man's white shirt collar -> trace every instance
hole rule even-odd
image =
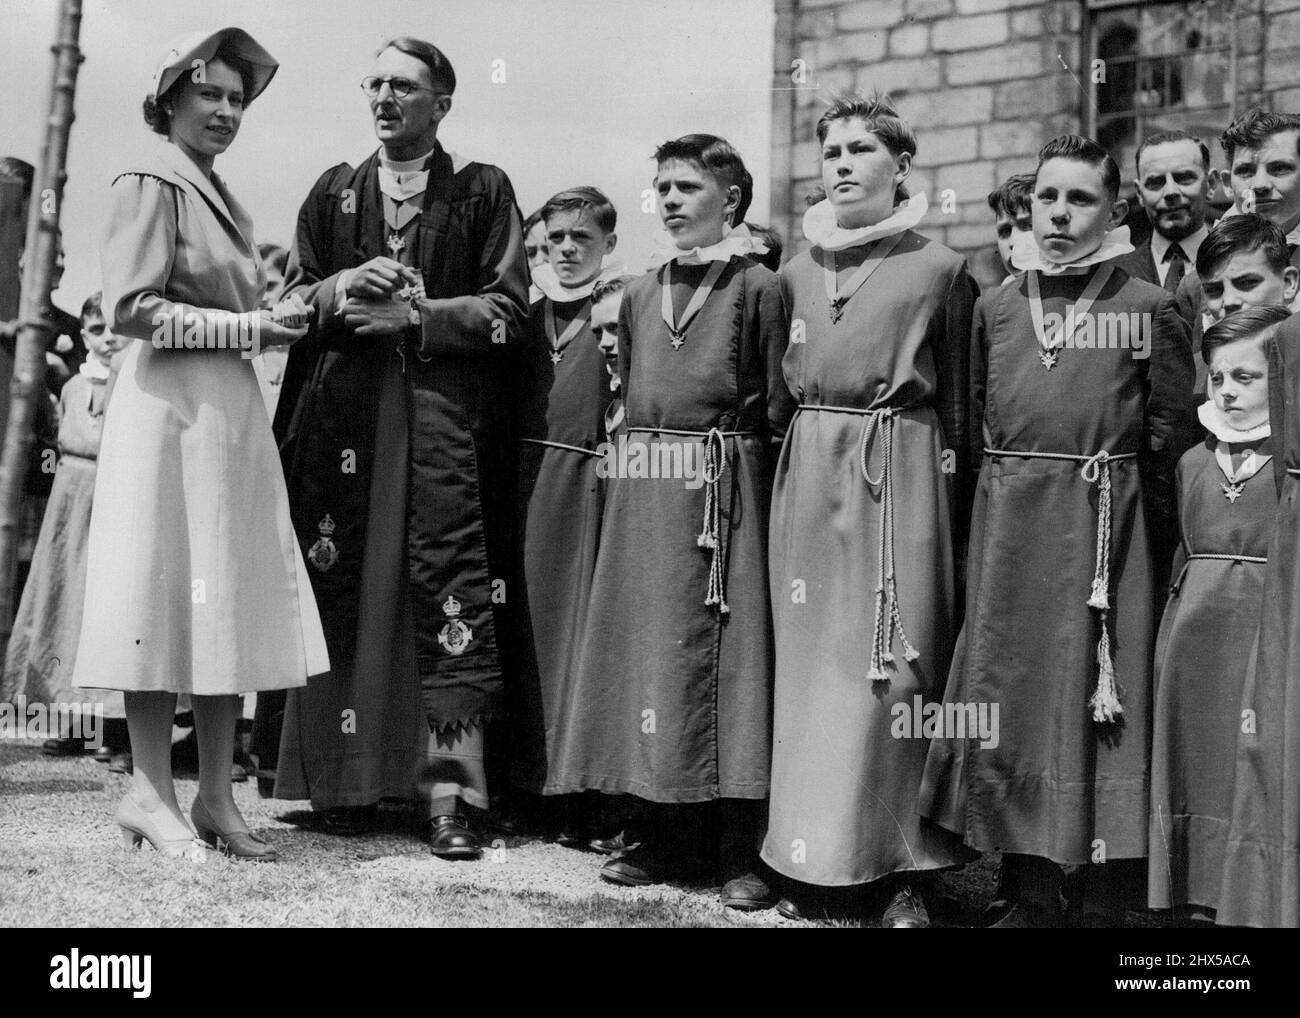
[[[1162,286],[1169,270],[1169,263],[1165,261],[1165,256],[1173,242],[1153,230],[1150,244],[1152,257],[1159,281]],[[1187,260],[1186,272],[1194,269],[1197,253],[1201,244],[1208,235],[1208,228],[1203,224],[1196,232],[1178,242]]]

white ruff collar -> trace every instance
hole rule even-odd
[[[543,263],[532,271],[532,285],[538,292],[538,298],[545,296],[557,303],[569,303],[589,297],[597,283],[613,277],[627,274],[624,266],[620,263],[603,264],[598,274],[586,283],[571,288],[563,286],[550,263]]]
[[[803,216],[802,227],[805,238],[824,251],[838,251],[862,245],[909,230],[918,225],[928,210],[928,199],[922,191],[896,207],[890,216],[871,226],[845,229],[837,224],[833,206],[827,198],[808,208]]]
[[[1253,428],[1246,430],[1238,430],[1229,423],[1225,414],[1210,400],[1199,405],[1197,411],[1198,417],[1202,425],[1221,442],[1236,444],[1250,443],[1269,437],[1271,433],[1270,422],[1267,420]]]
[[[700,265],[715,261],[729,261],[732,257],[747,255],[760,256],[769,250],[761,240],[754,237],[745,225],[741,224],[727,230],[722,241],[712,245],[685,250],[678,248],[666,230],[660,232],[654,237],[655,250],[652,255],[649,266],[651,270],[673,260],[682,265]]]
[[[79,366],[79,374],[93,382],[104,382],[110,377],[110,369],[108,365],[103,363],[97,358],[91,355]]]
[[[1014,267],[1019,270],[1034,269],[1048,275],[1059,275],[1079,273],[1092,265],[1132,252],[1134,248],[1130,240],[1130,234],[1127,226],[1123,225],[1106,233],[1099,247],[1087,255],[1069,263],[1056,263],[1046,259],[1036,243],[1032,232],[1018,233],[1014,239],[1011,259]]]

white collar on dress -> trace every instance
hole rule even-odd
[[[653,270],[670,261],[683,265],[700,265],[715,261],[728,261],[733,257],[740,255],[760,256],[769,250],[762,241],[754,237],[743,223],[727,230],[722,240],[716,244],[685,250],[678,248],[666,230],[658,232],[654,238],[655,249],[651,256],[649,268]]]
[[[1238,430],[1231,425],[1222,411],[1211,400],[1199,405],[1197,412],[1201,424],[1221,442],[1236,444],[1251,443],[1269,437],[1271,433],[1270,422],[1266,420],[1252,429]]]
[[[628,273],[622,263],[604,263],[597,275],[587,282],[576,287],[566,287],[561,283],[552,266],[548,263],[543,263],[532,271],[532,286],[537,289],[539,296],[545,296],[557,303],[567,303],[577,301],[588,297],[598,282]]]
[[[838,251],[862,245],[909,230],[916,226],[928,211],[928,199],[922,191],[896,207],[890,216],[871,226],[855,228],[843,228],[837,224],[833,207],[829,199],[824,199],[806,210],[802,223],[804,237],[824,251]]]
[[[1018,270],[1037,270],[1047,275],[1079,274],[1095,264],[1132,252],[1134,248],[1131,242],[1128,226],[1123,225],[1105,234],[1099,247],[1079,259],[1066,263],[1052,262],[1045,258],[1031,232],[1017,233],[1014,239],[1011,259],[1014,268]]]

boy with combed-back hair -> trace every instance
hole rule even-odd
[[[546,792],[594,790],[632,794],[649,803],[639,848],[607,863],[601,876],[615,883],[639,886],[701,871],[721,878],[724,905],[745,909],[766,907],[772,898],[757,861],[762,802],[768,793],[771,731],[771,622],[767,596],[767,518],[772,459],[790,414],[790,401],[779,368],[785,345],[772,273],[755,259],[762,251],[742,224],[752,197],[752,180],[737,150],[716,135],[693,134],[664,143],[655,154],[659,213],[671,239],[667,262],[628,285],[620,308],[618,354],[625,409],[617,456],[607,458],[603,472],[615,471],[607,495],[590,602],[566,713],[557,724],[555,760]]]
[[[1188,392],[1194,376],[1184,327],[1163,290],[1131,278],[1110,260],[1128,251],[1117,165],[1098,144],[1068,135],[1043,146],[1035,178],[1032,234],[1012,255],[1022,274],[982,297],[973,329],[973,388],[984,430],[967,574],[967,607],[944,702],[999,705],[1000,729],[996,745],[950,735],[931,744],[920,811],[980,851],[1001,850],[1015,896],[1003,926],[1054,926],[1061,921],[1062,864],[1085,867],[1073,913],[1081,923],[1117,923],[1126,888],[1114,863],[1146,858],[1151,666],[1164,564],[1157,535],[1171,530],[1173,468],[1191,440]],[[1118,330],[1115,315],[1137,327]]]

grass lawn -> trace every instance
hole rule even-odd
[[[774,910],[742,914],[719,906],[717,887],[661,886],[637,889],[616,887],[598,879],[601,857],[532,838],[498,838],[480,861],[448,862],[431,857],[424,844],[409,832],[405,811],[384,809],[377,832],[352,839],[319,833],[307,803],[259,799],[254,781],[235,786],[236,799],[250,827],[276,845],[281,860],[273,864],[236,863],[213,855],[205,867],[161,858],[149,849],[133,853],[122,849],[112,813],[131,779],[108,771],[90,757],[54,758],[43,756],[38,742],[0,741],[0,926],[305,926],[350,927],[391,926],[797,927],[819,925],[784,920]],[[987,859],[941,878],[960,909],[951,924],[974,924],[977,911],[994,893],[996,863]],[[177,794],[186,810],[198,789],[193,775],[180,776]],[[1151,921],[1134,915],[1132,926]]]

